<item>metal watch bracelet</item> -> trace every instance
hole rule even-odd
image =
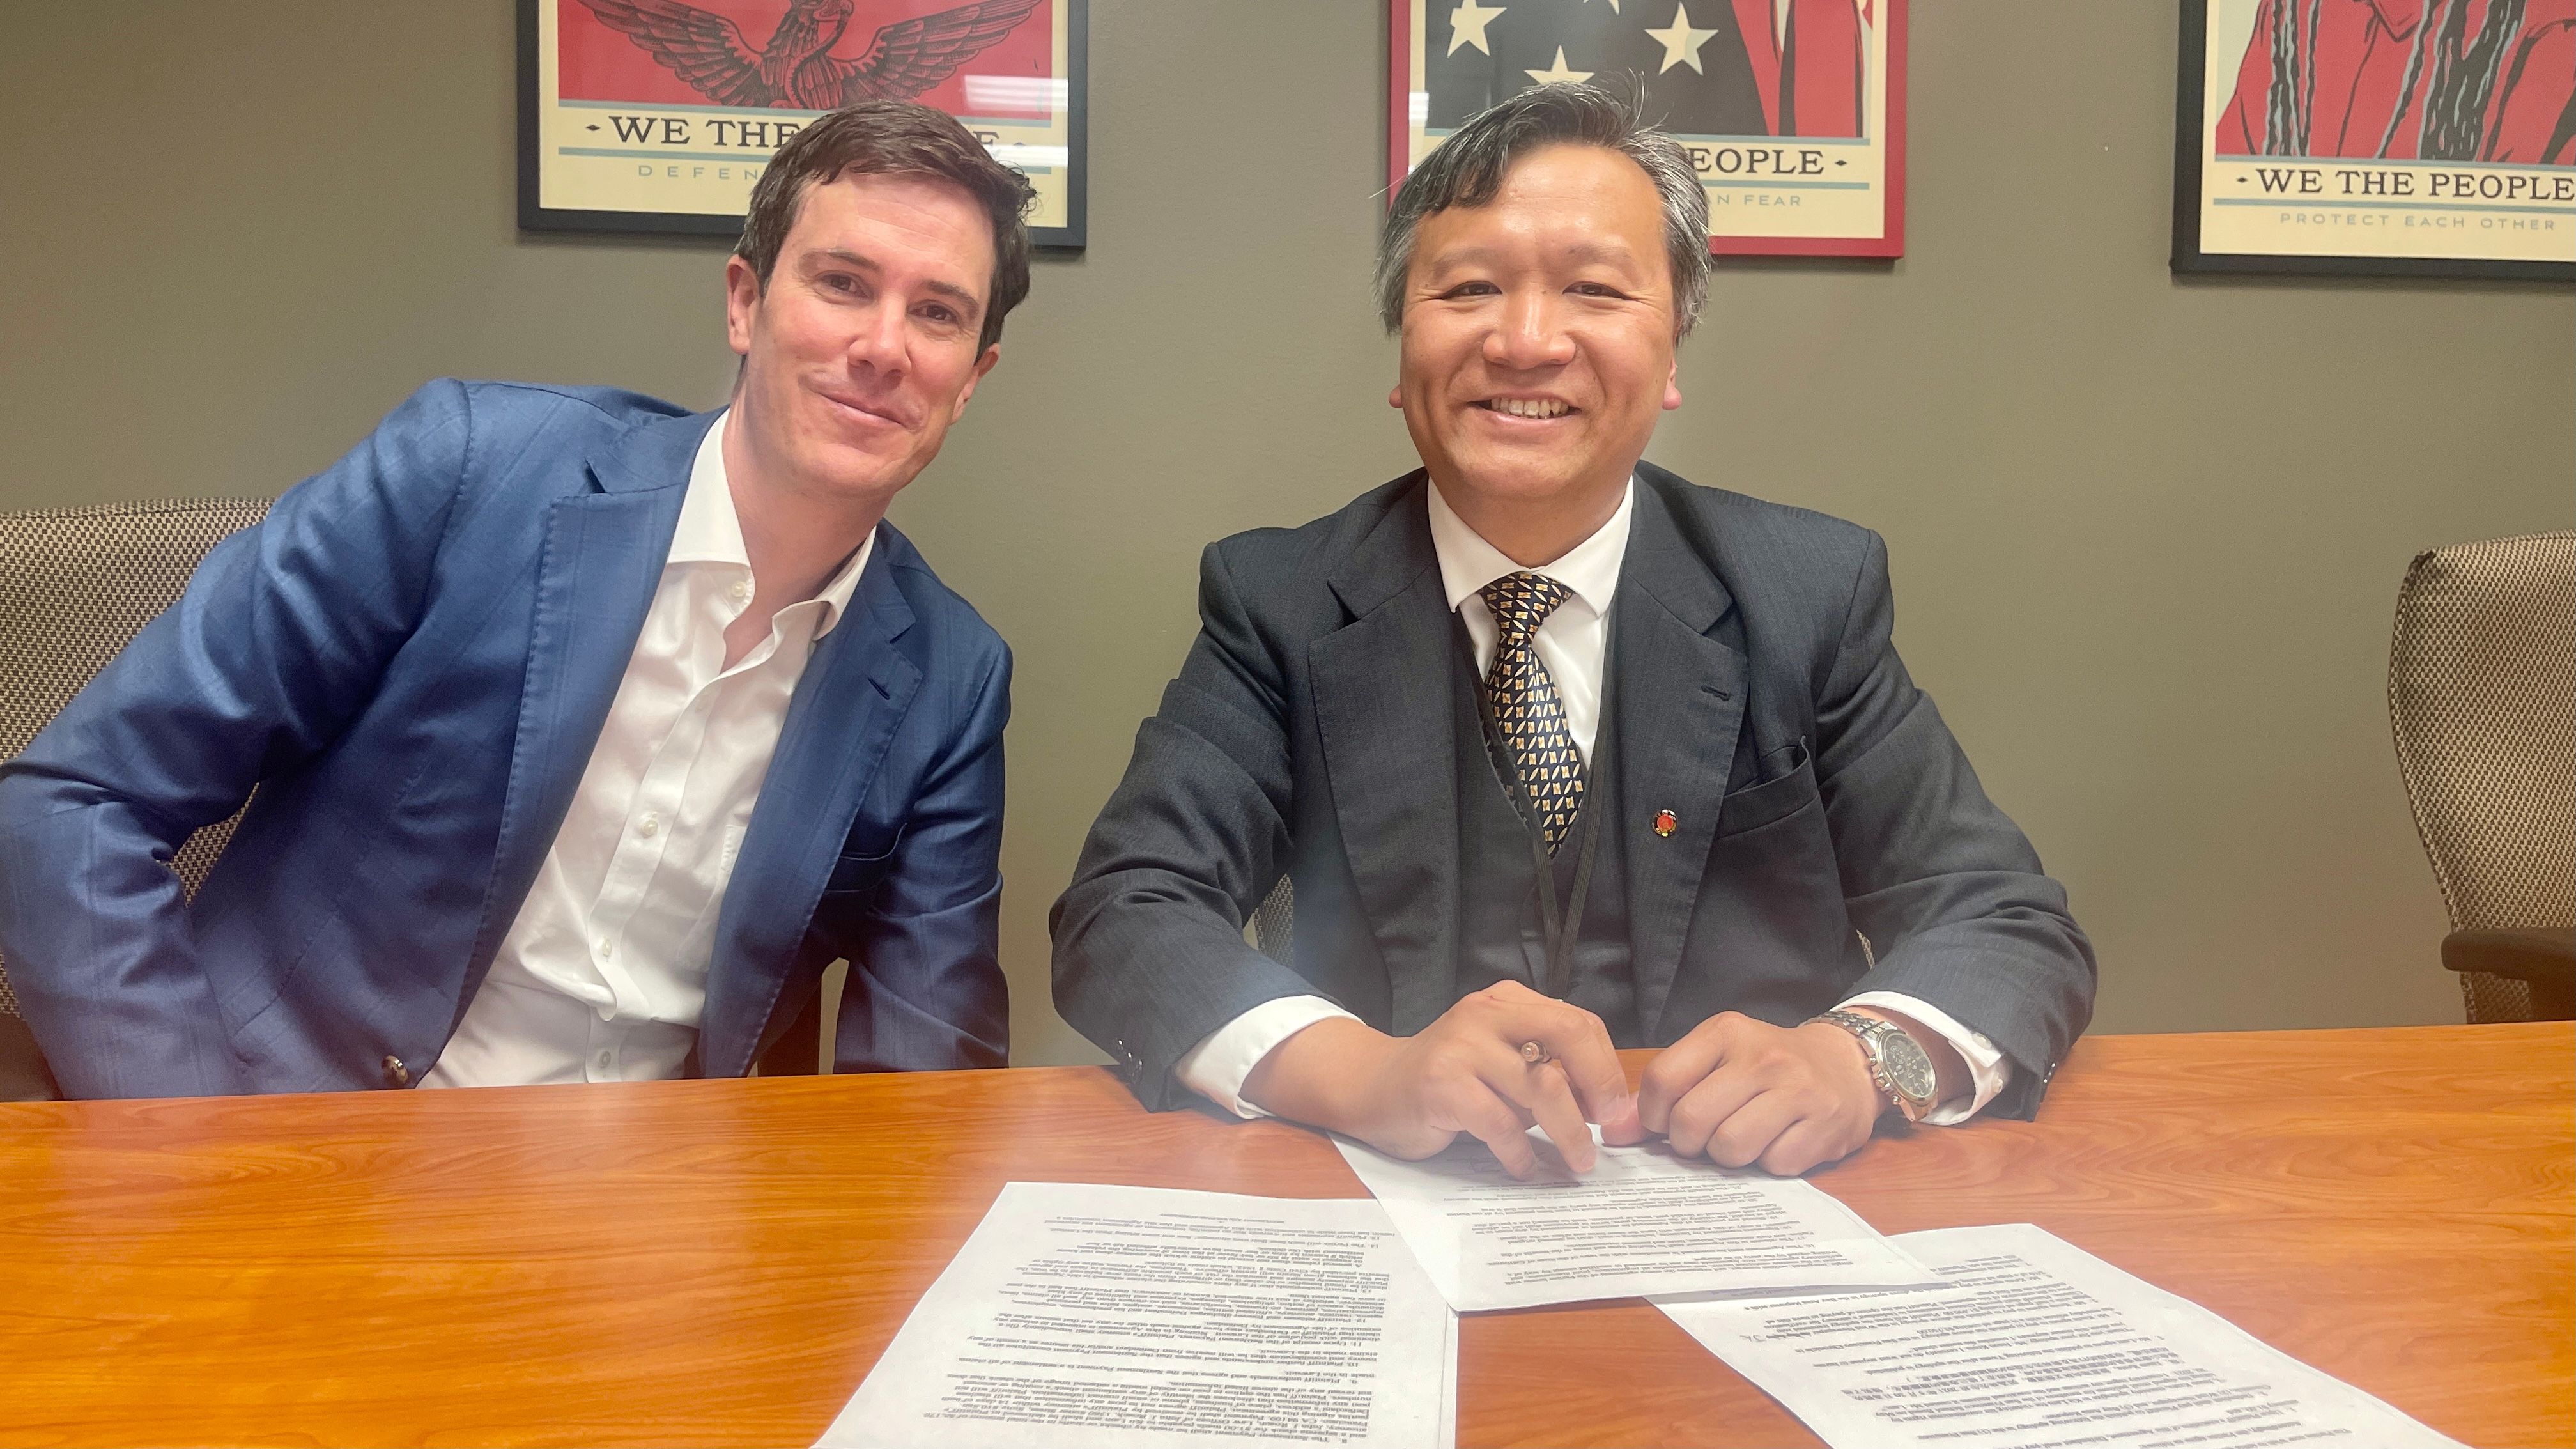
[[[1929,1057],[1904,1029],[1894,1023],[1840,1009],[1822,1013],[1809,1020],[1827,1023],[1851,1033],[1859,1041],[1873,1081],[1887,1106],[1892,1107],[1910,1124],[1920,1122],[1937,1101],[1937,1090]]]

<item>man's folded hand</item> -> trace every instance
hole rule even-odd
[[[1416,1160],[1441,1152],[1463,1132],[1485,1142],[1510,1174],[1527,1178],[1539,1164],[1526,1129],[1539,1125],[1576,1171],[1588,1171],[1596,1160],[1591,1124],[1599,1124],[1604,1140],[1621,1145],[1642,1139],[1638,1108],[1606,1028],[1594,1014],[1509,981],[1466,996],[1417,1035],[1398,1039],[1346,1018],[1318,1022],[1279,1044],[1247,1077],[1242,1096],[1269,1112],[1344,1133],[1395,1156]],[[1535,1062],[1522,1049],[1532,1041],[1542,1049]]]
[[[1676,1154],[1700,1155],[1729,1168],[1757,1165],[1777,1176],[1795,1176],[1854,1152],[1868,1141],[1884,1102],[1858,1040],[1839,1027],[1816,1022],[1786,1029],[1728,1011],[1708,1019],[1653,1060],[1644,1073],[1638,1108],[1645,1130],[1663,1133]]]

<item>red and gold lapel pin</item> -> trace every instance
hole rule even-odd
[[[1652,821],[1652,828],[1659,837],[1669,837],[1678,830],[1678,819],[1671,809],[1663,809],[1656,813]]]

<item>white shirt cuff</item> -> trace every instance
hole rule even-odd
[[[1973,1090],[1971,1097],[1940,1103],[1921,1120],[1927,1125],[1956,1125],[1972,1118],[2010,1083],[2014,1066],[1985,1035],[1967,1028],[1946,1013],[1924,1001],[1902,993],[1877,991],[1861,993],[1841,1003],[1842,1007],[1872,1007],[1902,1015],[1934,1031],[1958,1052],[1969,1068]]]
[[[1272,1115],[1240,1097],[1249,1075],[1268,1054],[1288,1038],[1319,1021],[1337,1018],[1358,1020],[1350,1013],[1319,996],[1302,995],[1272,999],[1247,1011],[1202,1040],[1176,1062],[1173,1073],[1182,1084],[1246,1120]]]

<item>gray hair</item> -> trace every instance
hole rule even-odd
[[[1625,98],[1597,85],[1556,83],[1523,90],[1471,118],[1415,169],[1397,191],[1382,228],[1375,267],[1375,288],[1383,322],[1390,333],[1400,330],[1406,283],[1419,225],[1426,216],[1457,206],[1480,206],[1492,203],[1511,164],[1529,152],[1553,143],[1598,145],[1630,158],[1645,172],[1661,199],[1665,248],[1675,294],[1675,337],[1686,336],[1698,318],[1708,290],[1708,213],[1705,193],[1686,150],[1643,118],[1643,94]]]

